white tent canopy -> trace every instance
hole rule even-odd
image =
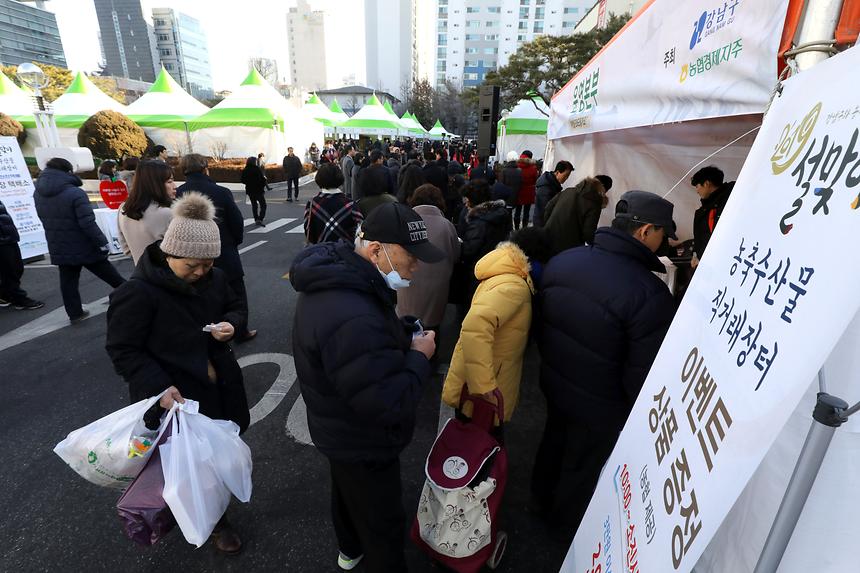
[[[571,160],[577,169],[576,179],[605,172],[616,180],[600,224],[609,223],[619,194],[637,188],[655,192],[673,201],[680,238],[690,238],[693,211],[700,203],[689,183],[689,172],[706,165],[717,165],[725,171],[727,180],[734,179],[746,159],[776,81],[777,50],[786,14],[787,0],[762,0],[739,3],[730,11],[727,6],[720,24],[698,26],[691,39],[689,22],[699,23],[713,5],[699,0],[683,3],[670,0],[655,0],[647,4],[610,43],[555,96],[551,104],[548,164],[561,159]],[[751,571],[762,547],[808,428],[817,385],[815,381],[693,569],[710,573]],[[853,569],[853,546],[860,529],[850,518],[833,521],[831,508],[856,505],[856,462],[858,420],[853,419],[837,433],[779,570],[788,573],[807,571],[811,561],[832,571]],[[853,349],[860,338],[860,316],[856,318],[826,364],[832,394],[856,399],[844,382],[857,376]],[[824,558],[821,547],[828,547]]]
[[[324,141],[324,132],[321,124],[287,102],[253,67],[243,82],[230,95],[209,111],[189,122],[191,145],[196,152],[207,155],[223,155],[227,157],[250,157],[262,152],[271,158],[279,158],[285,155],[287,147],[293,147],[297,155],[302,157],[311,143]]]
[[[357,135],[396,136],[402,128],[398,118],[393,113],[389,113],[381,103],[374,93],[366,104],[348,120],[342,124],[342,128],[345,133]]]
[[[17,85],[9,78],[0,71],[0,112],[19,119],[27,117],[32,121],[32,114],[34,107],[33,99],[29,93]]]
[[[317,121],[323,125],[326,133],[333,133],[336,129],[342,120],[340,115],[325,106],[325,105],[314,92],[304,105],[302,109],[307,116]]]
[[[534,97],[521,100],[507,113],[503,115],[498,124],[497,160],[503,161],[509,151],[515,151],[518,155],[525,150],[532,151],[534,160],[543,159],[547,142],[547,131],[550,109],[539,95]]]
[[[648,5],[590,62],[552,99],[548,136],[550,141],[547,165],[564,158],[575,163],[577,178],[603,173],[612,176],[615,183],[610,193],[610,207],[604,210],[602,224],[610,221],[618,196],[626,190],[639,188],[665,195],[700,160],[758,126],[776,80],[776,53],[784,20],[787,0],[767,0],[739,5],[737,17],[727,10],[724,25],[690,38],[688,22],[698,21],[705,5],[700,2],[678,3],[656,0]],[[667,198],[674,202],[679,235],[683,240],[692,237],[692,215],[699,201],[687,177]],[[752,134],[704,163],[721,166],[729,181],[737,175],[752,142]],[[656,65],[654,53],[662,55]]]

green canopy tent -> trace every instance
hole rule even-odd
[[[255,156],[261,152],[272,158],[282,157],[291,145],[298,156],[302,157],[311,143],[323,141],[324,135],[322,124],[306,116],[301,110],[294,107],[263,78],[253,67],[241,84],[226,98],[213,108],[188,123],[194,149],[203,154],[214,155],[212,151],[217,149],[226,157],[244,157]]]
[[[326,133],[335,133],[341,120],[339,115],[325,106],[316,93],[313,93],[303,107],[303,111],[310,117],[323,125]]]
[[[527,149],[533,152],[535,160],[543,158],[547,144],[547,132],[549,117],[549,108],[541,97],[535,94],[530,98],[520,100],[508,113],[504,114],[498,123],[497,158],[502,161],[509,151],[514,151],[518,154]]]
[[[397,136],[401,128],[398,117],[392,117],[393,111],[390,115],[374,93],[366,104],[348,120],[342,124],[342,128],[345,133],[356,135]]]

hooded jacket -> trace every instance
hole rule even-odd
[[[508,187],[512,190],[512,198],[508,205],[515,205],[519,197],[522,185],[522,171],[518,166],[517,161],[508,161],[504,166],[499,177],[499,182],[500,182]]]
[[[231,192],[228,188],[218,185],[209,177],[201,173],[191,173],[186,175],[186,182],[177,188],[177,198],[188,192],[195,191],[209,197],[216,209],[216,221],[219,231],[221,243],[221,256],[215,261],[215,265],[226,273],[230,282],[245,276],[237,246],[243,242],[244,228],[244,218],[235,201]]]
[[[633,405],[673,318],[676,307],[668,288],[653,272],[666,272],[657,256],[629,234],[606,227],[596,230],[594,245],[567,250],[551,259],[543,273],[540,295],[541,322],[537,329],[541,357],[540,384],[548,399],[567,416],[590,426],[620,431]]]
[[[205,325],[224,321],[232,324],[237,333],[246,328],[247,310],[244,302],[229,286],[227,277],[221,269],[216,268],[192,285],[177,277],[168,266],[159,241],[147,247],[131,278],[111,293],[107,319],[106,348],[116,371],[129,385],[131,403],[156,395],[173,384],[184,397],[199,401],[201,413],[213,418],[234,420],[243,431],[250,423],[241,370],[228,343],[219,342],[202,330]],[[218,375],[217,383],[209,382],[207,361],[211,362]]]
[[[329,458],[345,462],[379,461],[395,459],[412,438],[416,411],[424,383],[429,379],[431,372],[429,361],[422,353],[411,349],[411,334],[395,313],[395,292],[389,289],[379,270],[355,252],[350,242],[320,244],[304,249],[295,259],[290,271],[291,284],[299,294],[294,317],[292,337],[297,376],[306,405],[309,429],[315,446]]]
[[[528,260],[520,248],[512,243],[505,242],[482,258],[475,267],[475,276],[481,281],[473,297],[471,306],[464,320],[442,393],[443,402],[458,408],[463,385],[467,383],[470,394],[482,394],[499,388],[504,398],[505,421],[510,419],[518,401],[524,354],[532,317],[531,297],[534,291],[529,272],[530,268]]]
[[[709,241],[726,205],[734,186],[735,182],[728,182],[723,184],[706,199],[701,200],[701,207],[695,211],[693,227],[694,235],[694,251],[699,259],[701,259]]]
[[[536,198],[533,222],[534,226],[539,227],[543,227],[545,223],[544,215],[547,204],[562,190],[562,186],[552,171],[546,171],[538,179],[535,186],[536,192]]]
[[[86,193],[81,189],[82,181],[77,175],[52,168],[45,168],[36,181],[34,199],[37,212],[44,228],[52,263],[58,265],[82,265],[95,263],[106,259],[108,252],[108,241],[96,223],[94,212]]]

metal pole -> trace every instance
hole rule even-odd
[[[841,399],[822,392],[818,394],[813,414],[813,421],[781,503],[763,548],[754,573],[775,573],[781,561],[809,495],[836,429],[846,420],[845,413],[849,405]]]

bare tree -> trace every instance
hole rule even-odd
[[[270,84],[274,84],[278,82],[278,70],[277,63],[274,59],[259,57],[249,58],[249,66],[255,67],[262,77],[263,76]]]
[[[219,161],[221,161],[225,159],[227,153],[228,145],[225,141],[219,140],[219,141],[212,143],[209,148],[210,153],[213,158]]]

